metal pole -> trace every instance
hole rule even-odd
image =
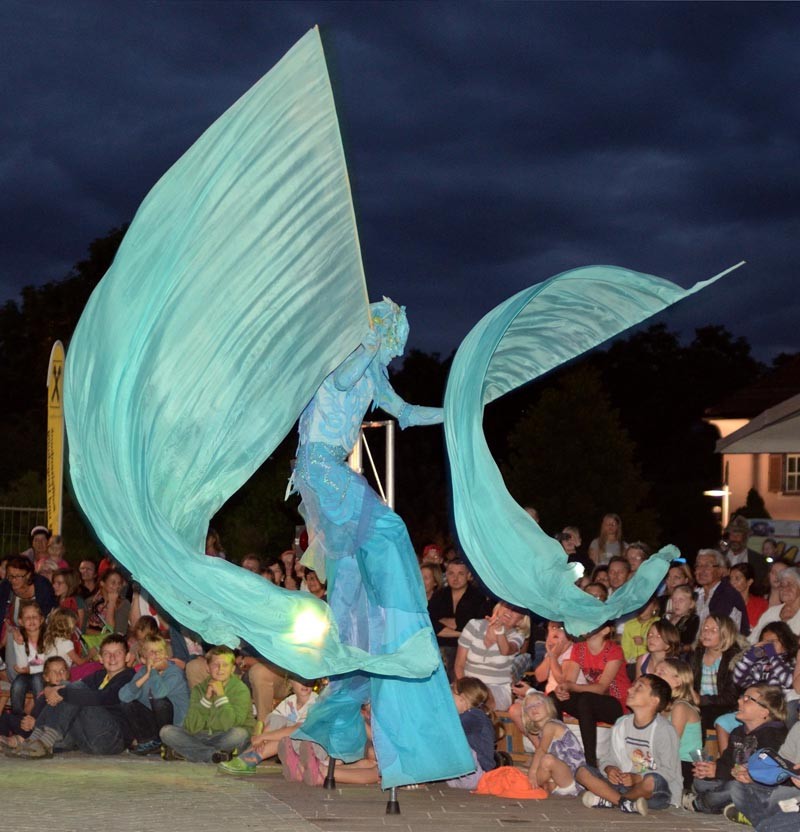
[[[326,776],[322,787],[327,790],[332,790],[336,788],[335,775],[335,760],[333,757],[329,757],[328,768]]]
[[[386,502],[392,510],[395,506],[395,424],[394,420],[390,420],[385,423],[386,428],[385,457]]]
[[[401,814],[398,799],[397,801],[396,787],[392,787],[390,793],[390,797],[386,807],[386,815],[396,815]]]
[[[722,526],[723,532],[727,527],[730,520],[730,500],[731,492],[729,487],[726,482],[722,489],[722,498],[721,502],[722,514]]]
[[[362,444],[364,436],[362,428],[359,432],[359,434],[355,444],[348,457],[348,464],[351,469],[360,474],[363,473],[363,467]]]

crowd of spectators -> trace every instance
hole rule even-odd
[[[545,622],[488,595],[456,548],[429,544],[420,555],[420,573],[432,624],[453,689],[453,700],[475,760],[476,772],[449,785],[471,789],[503,760],[494,753],[501,717],[511,721],[530,743],[529,785],[555,797],[581,797],[585,805],[644,814],[670,805],[752,821],[760,832],[786,832],[785,818],[800,796],[800,653],[800,569],[749,550],[747,520],[733,518],[722,544],[697,551],[693,567],[682,558],[672,563],[659,590],[641,608],[590,633],[567,633],[560,621]],[[111,559],[69,566],[64,541],[42,526],[32,529],[30,549],[0,563],[0,614],[4,660],[0,674],[0,745],[6,755],[31,759],[48,757],[58,750],[78,749],[90,754],[159,754],[166,760],[215,763],[228,775],[251,774],[263,760],[279,756],[285,777],[320,786],[329,761],[323,748],[293,738],[325,682],[293,678],[244,644],[240,650],[205,643],[167,618]],[[607,513],[584,554],[580,530],[571,524],[556,535],[569,559],[586,568],[578,586],[603,601],[629,581],[653,550],[645,541],[625,542],[621,517]],[[289,591],[308,592],[325,600],[326,586],[299,562],[295,548],[270,559],[246,553],[240,565]],[[359,762],[335,765],[338,782],[378,783],[378,764],[369,741]],[[784,766],[781,785],[759,781],[765,748]],[[209,529],[205,555],[228,558],[218,534]],[[710,758],[708,737],[715,737],[718,758]],[[600,731],[610,731],[610,741],[599,743]],[[369,705],[363,709],[369,738]]]

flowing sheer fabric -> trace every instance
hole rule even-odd
[[[400,676],[430,676],[439,661],[425,633],[394,655],[374,655],[342,643],[328,606],[309,595],[285,591],[234,565],[202,554],[208,520],[266,459],[290,429],[323,380],[359,343],[370,327],[365,286],[345,162],[333,99],[318,32],[313,29],[263,78],[213,124],[152,189],[138,211],[113,264],[90,299],[70,346],[65,377],[65,404],[72,484],[79,502],[104,545],[173,617],[211,643],[237,644],[241,636],[274,662],[309,678],[360,670]]]
[[[454,512],[459,539],[472,566],[492,592],[504,599],[552,620],[564,621],[571,634],[585,633],[614,618],[641,606],[657,587],[677,549],[668,545],[641,565],[634,578],[603,603],[574,586],[577,575],[559,543],[545,534],[508,492],[487,445],[482,427],[484,405],[567,361],[712,283],[723,274],[685,290],[667,280],[615,267],[593,266],[565,272],[523,291],[493,309],[471,331],[456,352],[445,394],[445,433],[452,478]]]

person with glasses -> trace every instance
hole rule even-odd
[[[750,626],[744,599],[725,576],[728,566],[722,553],[714,549],[700,549],[695,559],[695,577],[697,588],[696,609],[701,625],[710,614],[729,618],[736,624],[739,632],[744,635],[750,635]]]
[[[742,823],[746,821],[760,832],[797,832],[800,821],[795,809],[800,795],[800,723],[796,723],[791,729],[778,752],[783,759],[794,765],[796,775],[775,785],[765,785],[756,775],[750,783],[736,781],[731,787],[733,804],[726,807],[724,813],[727,819]]]
[[[727,805],[733,802],[731,791],[734,782],[747,783],[752,782],[747,769],[747,760],[757,750],[766,748],[778,751],[786,737],[786,705],[781,687],[767,685],[753,685],[739,696],[736,717],[742,724],[731,732],[729,745],[716,762],[704,760],[695,764],[693,769],[694,777],[693,785],[695,794],[689,793],[684,798],[684,808],[693,811],[720,815]]]
[[[764,627],[761,634],[761,640],[739,657],[733,668],[733,681],[739,689],[760,684],[773,685],[782,689],[787,707],[787,727],[791,727],[796,719],[797,704],[800,694],[794,690],[793,685],[798,649],[798,639],[784,622],[772,622]],[[720,716],[715,722],[718,746],[721,753],[728,746],[730,733],[740,724],[733,713]]]
[[[44,577],[35,573],[33,563],[26,557],[21,555],[9,559],[4,580],[0,582],[0,622],[2,622],[2,634],[0,638],[5,645],[6,660],[13,655],[14,634],[18,630],[21,605],[27,601],[35,601],[39,606],[44,616],[57,606],[57,602],[54,591],[49,581]],[[7,661],[9,682],[13,682],[16,675],[12,662]]]

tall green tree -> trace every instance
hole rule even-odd
[[[650,488],[643,478],[636,460],[636,447],[621,424],[619,412],[613,408],[597,371],[587,366],[573,368],[562,376],[557,385],[546,390],[535,404],[522,416],[509,437],[509,456],[503,472],[511,494],[523,505],[533,505],[539,512],[542,526],[551,531],[568,524],[578,525],[589,541],[604,512],[615,512],[623,516],[626,539],[658,540],[659,534],[657,513],[649,498]]]
[[[0,435],[6,438],[6,451],[0,455],[0,489],[4,488],[31,469],[44,474],[46,438],[46,377],[51,347],[56,340],[61,340],[67,347],[90,294],[110,266],[126,231],[125,227],[115,229],[90,244],[87,258],[77,263],[65,279],[23,288],[20,301],[7,301],[0,309],[0,388],[6,392],[4,405],[0,412]]]

